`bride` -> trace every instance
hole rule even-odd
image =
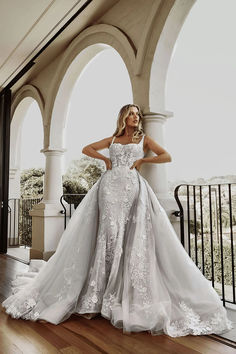
[[[164,333],[173,337],[189,335],[220,334],[233,328],[220,299],[210,282],[203,275],[191,259],[181,244],[169,220],[167,215],[147,181],[138,172],[143,163],[161,163],[170,162],[171,158],[168,152],[143,132],[141,111],[138,105],[130,104],[121,108],[118,118],[116,131],[112,136],[86,146],[82,149],[84,154],[104,161],[107,169],[93,186],[77,208],[61,238],[55,254],[39,268],[37,260],[32,260],[28,272],[19,274],[12,283],[13,293],[2,304],[8,314],[15,318],[21,318],[34,321],[41,320],[57,324],[69,318],[72,312],[90,319],[99,314],[110,321],[116,328],[123,328],[124,333],[148,331],[153,335]],[[97,151],[109,148],[109,159]],[[152,157],[144,157],[149,149],[157,155]]]

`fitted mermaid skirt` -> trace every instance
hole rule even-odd
[[[114,143],[110,147],[110,155],[113,169],[105,171],[76,209],[61,238],[55,254],[39,268],[36,261],[31,261],[28,273],[19,274],[13,284],[13,294],[4,301],[2,305],[13,318],[21,318],[34,321],[42,319],[55,324],[59,324],[69,318],[71,314],[99,313],[117,327],[128,333],[148,330],[154,335],[164,333],[174,337],[186,335],[219,334],[234,328],[218,295],[210,283],[203,275],[182,246],[169,220],[167,215],[147,181],[134,169],[129,169],[133,162],[143,156],[142,143],[123,145]]]

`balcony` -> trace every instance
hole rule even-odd
[[[183,245],[190,256],[215,289],[221,297],[224,305],[228,311],[229,317],[233,322],[236,322],[235,279],[235,241],[234,236],[236,228],[235,210],[236,206],[236,184],[196,185],[185,184],[177,186],[174,193],[180,210],[173,213],[180,218],[180,238]],[[9,236],[8,240],[9,248],[8,254],[16,258],[21,258],[20,252],[29,255],[29,248],[31,244],[32,230],[31,218],[29,212],[33,205],[41,201],[36,199],[29,200],[9,200]],[[64,215],[64,229],[85,194],[63,194],[60,199],[62,208],[60,213]],[[236,335],[236,329],[234,329],[220,337],[231,341],[235,341]],[[25,261],[30,261],[26,257]]]

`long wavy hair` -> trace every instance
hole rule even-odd
[[[138,125],[135,129],[132,137],[132,141],[135,142],[141,137],[142,137],[144,133],[143,126],[143,116],[140,107],[136,104],[127,104],[120,109],[118,116],[117,123],[117,127],[113,135],[114,136],[120,136],[124,135],[126,124],[126,120],[128,117],[131,110],[131,107],[135,107],[138,109],[139,121]]]

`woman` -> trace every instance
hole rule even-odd
[[[142,115],[138,105],[132,104],[122,107],[119,113],[116,132],[112,136],[84,147],[83,153],[104,161],[107,169],[90,190],[74,213],[63,234],[55,253],[34,278],[30,278],[34,265],[32,261],[28,279],[25,274],[14,282],[14,294],[4,301],[3,305],[12,317],[34,320],[44,320],[57,324],[67,319],[73,313],[79,314],[87,318],[91,318],[99,314],[111,321],[112,324],[126,332],[148,331],[154,335],[165,333],[172,337],[183,336],[190,334],[197,335],[225,332],[232,328],[232,323],[228,318],[219,296],[191,259],[181,244],[165,212],[148,183],[138,172],[142,163],[162,163],[172,161],[169,153],[148,136],[144,135],[142,125]],[[105,148],[109,149],[110,159],[97,151]],[[153,157],[143,157],[149,149],[157,155]]]

